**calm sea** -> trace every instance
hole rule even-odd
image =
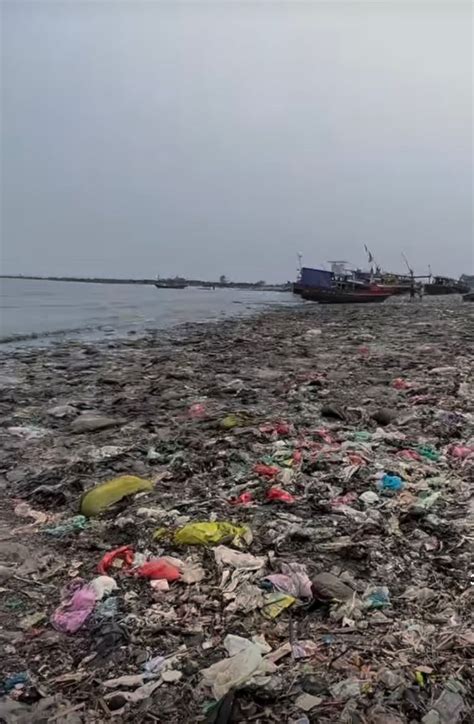
[[[121,336],[131,332],[142,333],[151,329],[168,328],[180,323],[210,321],[229,316],[246,315],[266,305],[281,304],[295,304],[292,295],[287,293],[246,291],[227,289],[208,290],[193,288],[178,290],[157,289],[153,286],[143,285],[123,285],[0,279],[0,343],[23,342],[36,339],[56,338],[62,335],[95,338],[106,336]]]

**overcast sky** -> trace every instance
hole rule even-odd
[[[4,273],[129,276],[182,275],[190,277],[281,280],[293,277],[299,250],[310,267],[337,258],[363,264],[365,242],[385,269],[406,271],[400,255],[403,250],[419,274],[431,264],[434,273],[473,273],[471,60],[472,38],[471,3],[388,1],[352,3],[248,2],[153,2],[13,0],[2,4],[3,99],[2,266]]]

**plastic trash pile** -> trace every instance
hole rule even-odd
[[[62,721],[73,724],[109,721],[258,722],[378,724],[459,724],[470,720],[473,702],[472,665],[474,646],[472,569],[474,450],[473,312],[456,300],[428,301],[419,306],[396,302],[367,309],[303,307],[265,312],[258,317],[185,327],[160,337],[91,343],[65,342],[51,347],[10,350],[3,360],[8,384],[0,385],[2,503],[0,517],[1,648],[0,719],[9,722]]]

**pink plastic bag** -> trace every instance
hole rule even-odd
[[[81,579],[77,578],[69,583],[62,589],[61,594],[62,602],[52,615],[51,620],[52,625],[59,631],[66,633],[75,633],[82,627],[91,614],[94,609],[96,601],[95,591]]]
[[[193,419],[199,419],[205,417],[207,413],[206,407],[201,403],[196,403],[191,405],[188,412],[189,416]]]
[[[465,459],[469,457],[474,453],[474,449],[468,446],[464,445],[452,445],[449,450],[449,454],[453,457],[460,459]]]

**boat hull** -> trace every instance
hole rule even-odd
[[[178,290],[185,289],[187,285],[185,284],[165,284],[155,283],[155,287],[158,289],[174,289]]]
[[[322,304],[348,304],[371,303],[382,303],[392,295],[388,293],[374,292],[349,292],[351,291],[344,292],[339,290],[325,289],[314,289],[304,288],[301,293],[302,298],[309,301],[313,301]]]
[[[468,293],[463,295],[463,301],[468,302],[474,302],[474,291]]]
[[[461,294],[465,294],[469,292],[469,288],[466,286],[461,284],[457,285],[454,284],[450,285],[437,284],[436,283],[432,284],[424,284],[424,291],[426,295],[431,295],[435,296],[444,295]]]

